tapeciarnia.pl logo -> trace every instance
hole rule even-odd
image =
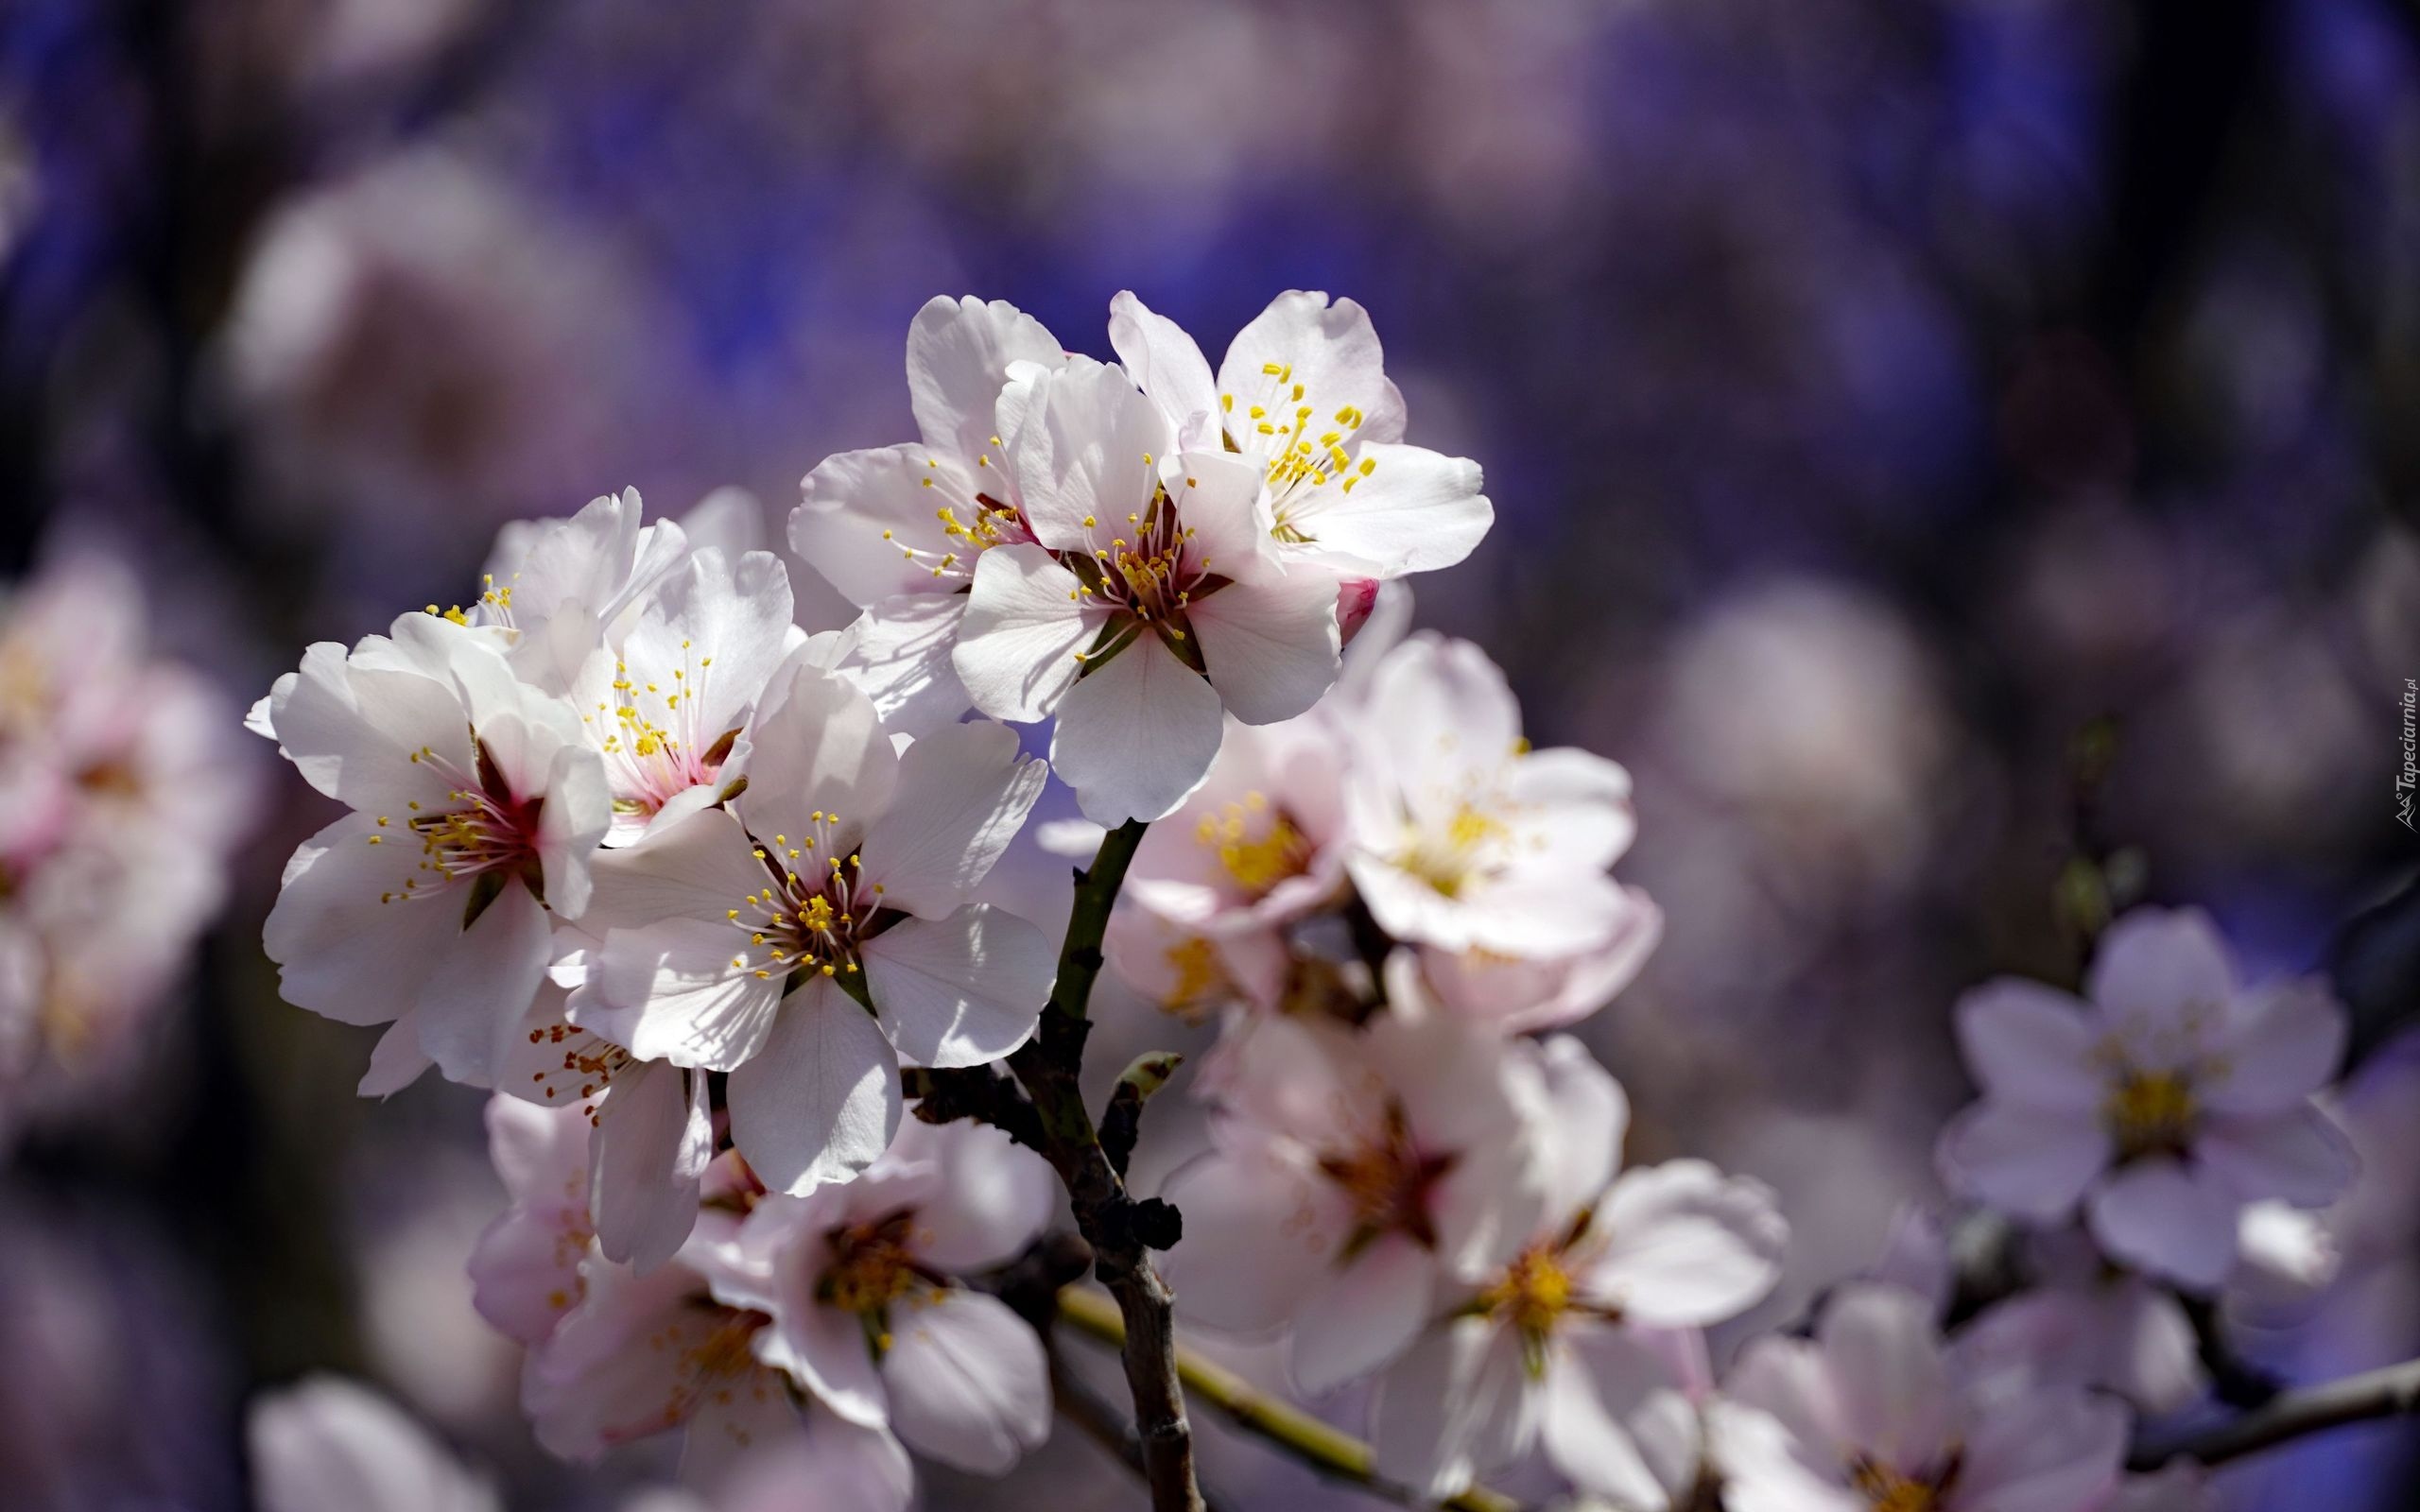
[[[2400,717],[2401,767],[2394,780],[2398,821],[2420,833],[2414,822],[2415,787],[2420,787],[2420,732],[2415,731],[2415,716],[2420,714],[2420,679],[2407,678],[2399,702]]]

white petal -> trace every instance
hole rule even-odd
[[[991,450],[994,405],[1011,363],[1029,362],[1054,367],[1065,360],[1061,345],[1040,322],[1003,301],[983,301],[968,295],[957,300],[937,296],[921,309],[912,322],[907,342],[907,369],[910,396],[920,431],[929,447],[950,449],[967,460]]]
[[[1830,1440],[1806,1440],[1794,1435],[1779,1418],[1760,1408],[1720,1399],[1707,1408],[1709,1455],[1722,1476],[1723,1506],[1730,1512],[1869,1512],[1871,1502],[1846,1485],[1824,1460],[1832,1451]],[[1755,1342],[1759,1346],[1795,1343],[1769,1337]],[[1759,1358],[1753,1349],[1748,1360]]]
[[[2342,1062],[2348,1026],[2344,1010],[2321,981],[2297,981],[2273,985],[2238,1002],[2238,1022],[2227,1047],[2227,1073],[2196,1087],[2197,1099],[2215,1111],[2254,1115],[2281,1112],[2298,1106],[2331,1081]]]
[[[1052,1401],[1043,1347],[1031,1329],[998,1298],[984,1294],[953,1289],[892,1306],[890,1346],[881,1364],[892,1428],[910,1449],[954,1468],[988,1476],[1005,1473],[1027,1452],[1047,1440]]]
[[[689,1234],[697,1217],[701,1177],[714,1150],[705,1076],[686,1073],[666,1062],[642,1062],[616,1075],[598,1113],[593,1150],[590,1203],[599,1243],[608,1258],[648,1271],[669,1260]]]
[[[2317,1108],[2308,1105],[2261,1119],[2215,1119],[2195,1142],[2195,1156],[2247,1202],[2274,1197],[2298,1208],[2316,1209],[2331,1203],[2352,1184],[2360,1165],[2350,1143],[2330,1118]]]
[[[1946,1185],[2003,1211],[2038,1222],[2056,1222],[2070,1212],[2090,1181],[2107,1166],[2113,1152],[2109,1138],[2096,1119],[1984,1101],[1965,1109],[1943,1131],[1936,1156]]]
[[[1632,1170],[1616,1181],[1604,1200],[1594,1225],[1608,1236],[1607,1248],[1591,1268],[1588,1280],[1641,1324],[1664,1327],[1703,1327],[1736,1316],[1767,1295],[1778,1279],[1789,1234],[1770,1189],[1749,1177],[1725,1177],[1714,1166],[1700,1160],[1675,1160],[1655,1167]]]
[[[720,923],[731,909],[766,885],[768,876],[740,823],[725,809],[708,809],[651,826],[642,840],[597,855],[590,866],[594,887],[579,927],[592,936],[642,927],[673,918]]]
[[[1039,547],[1013,545],[986,550],[977,565],[953,657],[953,667],[976,708],[995,718],[1030,723],[1050,716],[1082,669],[1075,655],[1091,644],[1105,615],[1085,606],[1077,577]]]
[[[417,1008],[421,1047],[449,1080],[478,1086],[491,1086],[543,982],[550,952],[550,924],[545,911],[519,883],[509,883],[473,924],[455,937],[424,983]],[[429,902],[442,908],[451,901],[442,895]]]
[[[1186,444],[1217,444],[1219,404],[1210,366],[1193,338],[1173,321],[1151,311],[1132,291],[1122,291],[1112,300],[1108,336],[1119,362],[1161,411],[1171,428],[1186,436]],[[1187,428],[1200,416],[1208,423],[1198,432]]]
[[[1334,484],[1297,492],[1288,502],[1287,523],[1309,540],[1288,552],[1337,571],[1384,579],[1452,566],[1466,558],[1493,525],[1493,507],[1482,491],[1481,469],[1475,462],[1411,446],[1364,442],[1357,450],[1350,490]],[[1366,475],[1359,468],[1375,463]]]
[[[917,1065],[944,1068],[982,1065],[1004,1057],[1030,1036],[1050,990],[1056,951],[1035,926],[992,905],[970,905],[941,920],[909,918],[865,943],[861,954],[869,989],[880,1016],[880,1027],[906,1057]]]
[[[1057,551],[1090,550],[1108,542],[1083,521],[1120,522],[1150,502],[1157,486],[1157,463],[1176,452],[1174,434],[1122,368],[1071,355],[1063,368],[1036,375],[1024,400],[1022,421],[1014,432],[1005,431],[1026,516],[1036,541]]]
[[[2160,1022],[2171,1022],[2195,1005],[2213,1014],[2222,1010],[2234,994],[2234,973],[2225,945],[2207,915],[2196,909],[2136,908],[2116,919],[2101,937],[2086,981],[2086,996],[2108,1017],[2140,1015]]]
[[[322,642],[309,646],[291,683],[281,678],[270,713],[282,747],[307,782],[321,792],[365,813],[402,816],[415,800],[432,808],[446,807],[448,784],[434,765],[412,759],[425,746],[457,770],[467,770],[472,761],[466,711],[451,684],[412,671],[353,664],[342,646]]]
[[[956,723],[974,704],[957,672],[953,659],[970,595],[954,593],[903,594],[873,603],[856,625],[856,636],[838,670],[871,697],[888,728],[919,737]]]
[[[947,533],[936,514],[941,507],[952,507],[962,524],[977,519],[979,484],[970,473],[973,455],[913,443],[838,454],[819,464],[802,482],[803,500],[788,521],[788,541],[796,556],[853,604],[866,608],[895,595],[942,596],[957,583],[936,577],[933,571],[944,555],[965,555],[965,544]],[[988,432],[990,400],[983,420]]]
[[[819,1416],[806,1434],[750,1456],[717,1490],[716,1512],[907,1512],[914,1492],[914,1469],[905,1450],[887,1430],[861,1427],[833,1416]],[[812,1487],[821,1505],[801,1508],[801,1488]]]
[[[1595,1201],[1618,1170],[1629,1117],[1627,1097],[1616,1080],[1597,1063],[1578,1039],[1557,1035],[1542,1046],[1550,1123],[1542,1143],[1547,1167],[1546,1211],[1550,1214],[1571,1213]]]
[[[1380,1469],[1439,1501],[1457,1495],[1475,1481],[1515,1460],[1534,1444],[1544,1406],[1543,1391],[1528,1373],[1517,1333],[1476,1318],[1462,1318],[1433,1329],[1382,1379],[1373,1409],[1374,1450]]]
[[[2112,1174],[2092,1194],[2086,1211],[2093,1235],[2113,1258],[2195,1290],[2209,1291],[2223,1281],[2236,1261],[2239,1201],[2216,1173],[2191,1169],[2170,1159],[2157,1158],[2135,1161]]]
[[[1315,1398],[1378,1369],[1404,1352],[1428,1321],[1437,1268],[1435,1257],[1406,1234],[1389,1233],[1374,1240],[1350,1262],[1320,1278],[1296,1275],[1308,1293],[1296,1314],[1288,1358],[1292,1381],[1300,1394]]]
[[[1097,663],[1063,698],[1051,750],[1052,768],[1076,791],[1084,816],[1105,825],[1117,825],[1131,818],[1156,819],[1174,810],[1204,779],[1220,745],[1221,707],[1218,692],[1147,633],[1105,663]]]
[[[821,833],[815,812],[842,816],[833,844],[851,843],[891,804],[899,762],[870,698],[843,678],[795,661],[770,688],[747,733],[747,790],[735,801],[741,820],[759,841],[786,834],[795,846],[800,836]]]
[[[919,1209],[922,1259],[948,1274],[967,1275],[1003,1264],[1016,1257],[1049,1225],[1064,1197],[1054,1172],[1039,1155],[1014,1143],[998,1128],[965,1121],[937,1126],[910,1120],[905,1123],[893,1151],[902,1152],[919,1136],[936,1143],[943,1185],[932,1202]]]
[[[2069,1512],[2078,1507],[2100,1507],[2107,1493],[2116,1486],[2126,1448],[2127,1414],[2121,1403],[2103,1398],[2088,1399],[2080,1391],[2043,1390],[2020,1395],[1980,1415],[1966,1441],[1961,1474],[1961,1495],[1996,1512]]]
[[[738,728],[785,658],[785,644],[793,621],[793,595],[781,558],[767,551],[750,551],[732,559],[709,547],[701,549],[657,585],[648,610],[624,642],[624,657],[631,667],[655,673],[663,694],[678,693],[682,705],[668,711],[683,728],[708,743]]]
[[[1696,1411],[1681,1394],[1678,1380],[1659,1357],[1633,1342],[1622,1329],[1599,1328],[1573,1332],[1549,1364],[1542,1432],[1545,1450],[1555,1467],[1582,1488],[1627,1507],[1669,1508],[1694,1483],[1699,1456]],[[1661,1452],[1651,1460],[1634,1432],[1654,1432],[1674,1442],[1655,1446]]]
[[[1187,613],[1212,684],[1227,710],[1247,724],[1259,725],[1290,718],[1309,709],[1334,683],[1339,674],[1340,644],[1332,589],[1305,575],[1264,584],[1236,582],[1192,605]]]
[[[1246,417],[1255,404],[1288,422],[1302,404],[1312,407],[1311,424],[1327,428],[1338,411],[1352,406],[1371,418],[1356,435],[1371,440],[1397,438],[1400,408],[1384,378],[1381,347],[1366,311],[1351,299],[1339,300],[1331,306],[1324,292],[1290,290],[1281,294],[1232,339],[1217,377],[1222,404],[1232,396],[1228,428],[1248,453],[1266,454],[1276,444],[1255,433]]]
[[[882,885],[882,904],[931,919],[943,918],[961,904],[1014,838],[1044,786],[1047,772],[1041,763],[1020,759],[1017,734],[1004,726],[982,722],[950,726],[914,742],[901,756],[897,799],[869,833],[862,847],[865,880]]]
[[[2003,1101],[2032,1108],[2089,1114],[2106,1093],[2105,1079],[2092,1059],[2100,1031],[2076,999],[2043,985],[2019,978],[1999,978],[1964,994],[1955,1009],[1959,1040],[1969,1071],[1989,1094]]]
[[[569,1018],[646,1059],[666,1059],[683,1067],[732,1071],[758,1053],[769,1032],[785,984],[756,968],[735,964],[734,933],[724,922],[675,918],[644,928],[611,931],[593,963],[588,982],[570,998]]]
[[[493,1512],[501,1505],[493,1488],[470,1473],[441,1444],[396,1407],[364,1387],[333,1377],[318,1376],[258,1400],[248,1417],[247,1438],[261,1512],[320,1512],[341,1507],[350,1512]]]
[[[289,1002],[341,1022],[367,1024],[395,1020],[409,1012],[428,973],[441,961],[460,934],[464,898],[449,891],[424,898],[397,898],[406,878],[417,882],[418,847],[387,836],[369,816],[350,816],[327,827],[299,847],[286,866],[283,886],[264,928],[264,949],[280,967],[281,994]]]
[[[1840,1421],[1847,1442],[1887,1466],[1910,1473],[1937,1464],[1952,1442],[1954,1396],[1934,1326],[1923,1299],[1899,1288],[1865,1285],[1844,1289],[1828,1304],[1817,1332],[1839,1399]]]
[[[1199,1156],[1167,1178],[1162,1194],[1184,1214],[1185,1238],[1160,1261],[1183,1317],[1212,1328],[1240,1332],[1273,1329],[1292,1315],[1305,1296],[1303,1279],[1327,1266],[1342,1235],[1340,1217],[1300,1167],[1272,1159],[1265,1147],[1255,1145]]]
[[[772,1190],[800,1194],[826,1182],[846,1180],[880,1157],[898,1127],[902,1108],[897,1058],[869,1014],[839,989],[821,981],[813,981],[783,1002],[764,1049],[731,1074],[728,1096],[733,1140],[751,1165]]]
[[[592,749],[567,745],[556,750],[547,774],[535,841],[547,904],[563,919],[580,919],[593,892],[591,863],[613,822],[612,798],[599,755]]]

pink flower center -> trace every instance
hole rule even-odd
[[[769,885],[726,912],[726,921],[745,936],[747,944],[732,958],[733,970],[752,970],[762,980],[809,970],[829,976],[858,973],[857,945],[873,927],[883,887],[862,883],[860,857],[852,850],[845,855],[834,853],[840,816],[819,811],[811,816],[817,833],[796,837],[777,833],[753,850],[769,873]]]

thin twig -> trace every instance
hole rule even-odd
[[[1148,1476],[1139,1442],[1115,1405],[1077,1375],[1055,1347],[1048,1357],[1054,1404],[1060,1414],[1138,1476]],[[1205,1489],[1201,1494],[1206,1512],[1224,1512],[1219,1501]]]
[[[1075,898],[1052,993],[1035,1036],[1008,1061],[1029,1101],[1039,1148],[1062,1178],[1080,1231],[1094,1252],[1094,1274],[1118,1300],[1124,1369],[1134,1406],[1134,1424],[1154,1512],[1203,1512],[1176,1356],[1170,1291],[1150,1262],[1149,1250],[1171,1246],[1181,1233],[1176,1211],[1163,1202],[1133,1200],[1102,1147],[1080,1087],[1090,992],[1102,965],[1101,941],[1124,875],[1146,829],[1139,820],[1108,832],[1090,868],[1077,874]]]
[[[1412,1488],[1378,1474],[1371,1446],[1250,1383],[1239,1376],[1186,1349],[1177,1349],[1177,1370],[1184,1388],[1242,1428],[1325,1477],[1349,1484],[1406,1507],[1426,1507],[1432,1503]],[[1122,1347],[1127,1335],[1117,1308],[1098,1293],[1072,1286],[1059,1294],[1060,1322],[1113,1346]],[[1523,1512],[1519,1503],[1493,1489],[1475,1487],[1441,1503],[1454,1512]]]
[[[2317,1385],[2283,1391],[2266,1403],[2219,1426],[2136,1450],[2129,1468],[2145,1472],[2182,1457],[2213,1467],[2309,1435],[2342,1426],[2397,1416],[2420,1414],[2420,1359]]]

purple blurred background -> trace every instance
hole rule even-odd
[[[2360,1024],[2353,1107],[2374,1146],[2409,1164],[2420,1056],[2395,1030],[2420,1001],[2419,841],[2394,819],[2398,701],[2420,643],[2420,6],[2406,0],[1559,0],[1219,5],[1202,0],[758,0],[687,9],[627,0],[6,0],[0,18],[0,568],[97,541],[137,564],[164,645],[249,701],[313,639],[352,640],[423,602],[464,600],[495,525],[632,484],[664,514],[730,483],[753,490],[776,537],[802,474],[826,453],[909,435],[900,352],[909,316],[935,292],[1010,299],[1098,356],[1109,296],[1130,286],[1216,350],[1278,289],[1323,287],[1371,309],[1421,443],[1481,461],[1498,526],[1473,560],[1418,583],[1420,623],[1477,640],[1510,671],[1540,744],[1583,744],[1632,765],[1643,834],[1622,872],[1663,904],[1668,935],[1642,982],[1583,1030],[1638,1103],[1637,1153],[1699,1152],[1779,1186],[1800,1239],[1780,1316],[1875,1255],[1902,1198],[1933,1199],[1931,1132],[1968,1093],[1945,1028],[1955,992],[1994,971],[2071,977],[2095,874],[2128,897],[2207,905],[2261,972],[2334,970]],[[242,1507],[235,1422],[248,1391],[322,1366],[374,1379],[503,1475],[522,1506],[605,1507],[641,1463],[578,1476],[543,1461],[513,1406],[513,1351],[472,1314],[459,1263],[501,1199],[478,1144],[476,1095],[432,1084],[382,1107],[351,1097],[371,1037],[282,1005],[256,940],[281,860],[329,811],[285,772],[141,1094],[26,1142],[0,1186],[0,1502],[42,1509]],[[2420,1194],[2397,1172],[2360,1197],[2342,1282],[2273,1343],[2284,1369],[2321,1376],[2420,1349]],[[2228,1477],[2237,1506],[2408,1506],[2410,1432],[2349,1432]],[[929,1506],[1126,1506],[1134,1493],[1088,1444],[1067,1433],[1002,1485],[933,1477]],[[1209,1473],[1250,1506],[1362,1506],[1221,1435]],[[1199,1133],[1157,1104],[1139,1170],[1165,1171]],[[1177,1033],[1131,1005],[1096,1059]],[[840,601],[793,563],[810,622],[838,624]]]

